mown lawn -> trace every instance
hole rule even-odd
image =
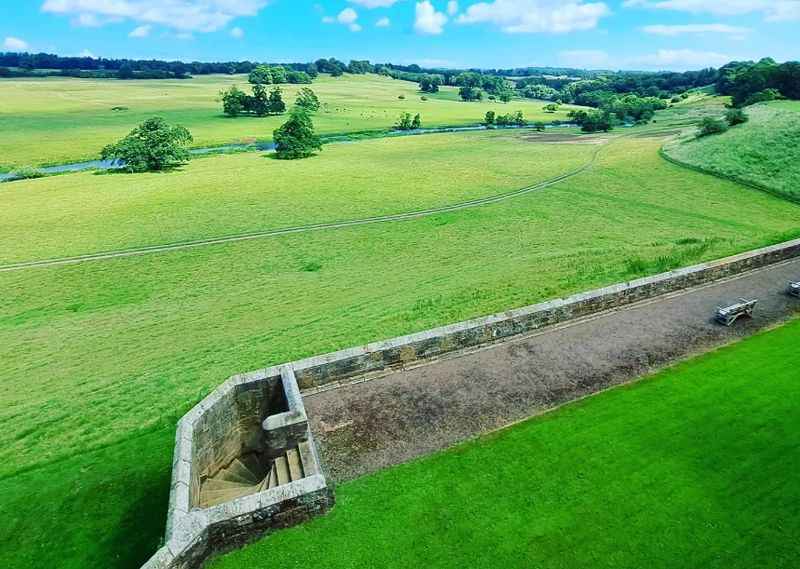
[[[800,565],[800,398],[796,362],[800,321],[682,364],[637,384],[611,391],[439,454],[338,486],[336,507],[328,516],[276,534],[212,563],[214,569],[289,567],[323,567],[327,569],[388,568],[534,567],[560,569],[594,568],[792,568]]]
[[[213,75],[184,80],[152,80],[130,81],[46,78],[42,79],[0,79],[0,133],[0,170],[27,165],[36,166],[96,158],[103,147],[123,136],[144,120],[155,115],[185,126],[191,131],[198,147],[271,139],[273,131],[286,117],[241,117],[234,119],[224,116],[218,101],[220,91],[234,84],[249,90],[246,76]],[[568,105],[553,114],[543,112],[543,101],[517,99],[508,104],[497,102],[464,103],[456,99],[454,88],[444,88],[443,92],[423,102],[417,84],[374,75],[337,77],[321,76],[312,86],[324,106],[316,115],[315,124],[320,133],[340,133],[392,128],[401,112],[421,113],[424,126],[475,124],[481,122],[488,109],[500,112],[522,110],[529,120],[567,120]],[[301,86],[284,85],[284,100],[291,104]],[[125,111],[112,111],[113,107],[126,107]]]
[[[800,200],[800,101],[782,101],[757,105],[744,109],[750,118],[749,122],[735,127],[722,134],[698,139],[691,138],[667,145],[665,149],[668,155],[682,162],[768,188],[793,199]]]
[[[748,249],[800,235],[797,205],[666,163],[658,157],[658,138],[629,138],[611,143],[593,169],[547,190],[499,204],[411,221],[259,240],[156,255],[0,274],[0,382],[0,565],[18,568],[50,566],[78,568],[136,567],[157,547],[163,528],[174,425],[179,416],[231,374],[444,324]],[[76,216],[72,224],[91,223]]]
[[[590,138],[562,134],[566,143],[544,144],[532,142],[542,138],[527,130],[443,134],[361,141],[357,143],[327,145],[317,157],[298,161],[279,161],[258,152],[198,158],[176,172],[143,174],[72,174],[0,185],[0,242],[10,244],[0,250],[0,263],[71,255],[213,237],[253,231],[406,212],[440,206],[518,189],[576,169],[589,162],[597,147]]]

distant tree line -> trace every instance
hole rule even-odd
[[[757,62],[747,61],[729,63],[721,68],[715,84],[716,89],[719,94],[732,96],[733,105],[739,107],[779,98],[800,99],[800,62],[788,62],[779,64],[770,58],[764,58]]]
[[[64,57],[53,54],[37,53],[0,52],[0,77],[15,77],[57,75],[96,78],[144,79],[187,78],[193,75],[224,74],[248,74],[261,64],[248,61],[214,62],[188,62],[176,61],[116,59],[85,57]],[[312,79],[317,77],[319,73],[314,63],[281,63],[282,67],[287,70],[306,73]]]

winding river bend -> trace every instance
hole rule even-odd
[[[112,170],[124,168],[125,164],[122,160],[98,160],[70,163],[38,168],[36,170],[46,175],[52,175],[93,170]],[[273,142],[257,142],[248,144],[230,144],[212,147],[196,148],[188,150],[193,155],[204,155],[220,153],[249,151],[258,152],[272,152],[276,148]],[[390,131],[369,135],[372,138],[382,138],[442,133],[462,132],[488,130],[483,124],[457,127],[439,127],[425,128],[408,131]],[[350,142],[358,140],[350,135],[340,135],[322,136],[323,144],[330,144]],[[0,173],[0,182],[10,182],[23,179],[12,173]],[[547,129],[570,127],[577,126],[573,124],[566,123],[546,125]],[[530,126],[509,126],[505,127],[493,127],[497,129],[509,129],[530,128]]]

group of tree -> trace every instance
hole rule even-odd
[[[421,115],[417,114],[413,116],[407,112],[403,112],[399,117],[395,127],[396,130],[407,131],[420,129],[422,126]]]
[[[607,132],[613,129],[614,121],[610,112],[606,110],[582,110],[573,110],[568,113],[568,116],[572,121],[580,126],[582,131],[587,133],[600,132]]]
[[[488,111],[485,116],[484,123],[487,127],[498,126],[523,126],[527,125],[527,122],[522,111],[518,111],[511,113],[501,115],[497,115],[494,111]]]
[[[714,117],[704,117],[701,122],[698,132],[698,137],[703,137],[717,134],[721,134],[725,132],[730,128],[748,122],[750,117],[740,108],[733,107],[727,110],[725,114],[724,120]]]
[[[312,78],[306,71],[298,71],[290,69],[286,69],[282,66],[275,66],[259,65],[250,72],[248,76],[248,82],[254,85],[275,84],[308,84],[312,83]]]
[[[428,93],[435,93],[439,91],[440,87],[443,83],[443,78],[439,75],[428,75],[426,74],[420,78],[419,83],[419,87],[420,91]]]
[[[764,58],[757,62],[748,61],[740,62],[732,62],[720,68],[718,78],[715,84],[716,89],[719,94],[731,96],[734,106],[746,106],[759,102],[772,100],[778,98],[800,99],[800,62],[793,61],[779,64],[770,58]]]
[[[253,95],[248,95],[234,85],[220,93],[224,113],[230,117],[234,117],[244,114],[250,114],[258,116],[277,115],[286,112],[286,105],[282,97],[282,92],[279,86],[275,86],[268,92],[264,84],[258,83],[252,86]]]

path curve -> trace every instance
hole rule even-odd
[[[524,195],[542,190],[585,172],[594,166],[601,151],[612,142],[629,135],[618,135],[599,145],[594,151],[589,161],[578,168],[536,184],[494,196],[475,199],[439,207],[394,214],[333,222],[313,224],[238,234],[205,239],[177,242],[168,244],[107,251],[68,257],[19,262],[0,266],[0,272],[9,272],[37,268],[53,267],[95,261],[190,249],[199,247],[259,239],[308,232],[352,227],[380,223],[404,221],[498,203]]]

